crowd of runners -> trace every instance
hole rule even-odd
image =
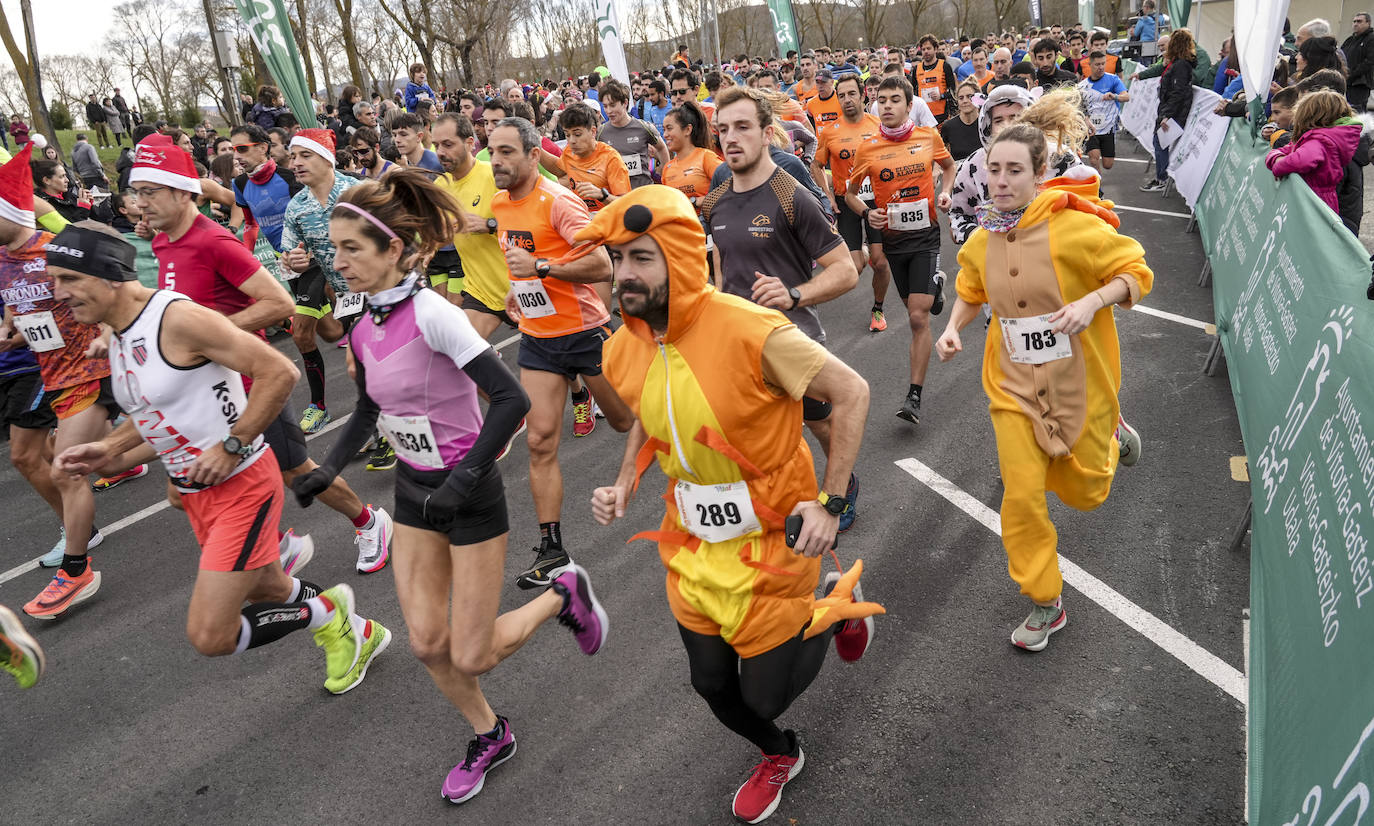
[[[732,801],[735,816],[751,824],[769,817],[806,761],[801,741],[777,721],[817,675],[832,644],[843,662],[861,661],[884,608],[863,596],[861,560],[841,565],[835,539],[859,518],[859,449],[870,406],[869,380],[828,351],[817,307],[854,289],[866,272],[874,303],[859,324],[909,350],[909,386],[872,390],[872,401],[919,429],[929,362],[961,354],[960,330],[980,317],[988,327],[982,369],[1004,485],[1001,519],[1010,575],[1031,604],[1009,641],[1036,652],[1067,622],[1047,491],[1086,511],[1105,501],[1118,466],[1138,460],[1141,440],[1119,415],[1120,359],[1113,310],[1149,293],[1153,274],[1100,191],[1125,90],[1099,34],[1048,32],[975,42],[958,70],[949,59],[960,47],[929,37],[909,49],[762,60],[698,74],[683,49],[674,68],[628,85],[595,76],[552,117],[535,118],[520,86],[436,102],[418,64],[403,99],[423,114],[392,118],[385,137],[364,122],[271,135],[254,123],[232,128],[228,145],[240,172],[225,184],[205,173],[176,137],[145,130],[138,138],[123,199],[144,252],[111,227],[35,209],[31,147],[0,168],[0,397],[14,465],[53,511],[62,537],[40,561],[54,576],[21,610],[33,620],[81,619],[75,607],[99,593],[97,491],[143,476],[160,461],[170,502],[185,513],[201,558],[186,621],[189,642],[203,656],[237,655],[307,628],[325,654],[325,689],[339,695],[359,685],[394,633],[363,613],[349,585],[303,580],[315,543],[289,529],[291,511],[319,500],[353,524],[360,576],[391,569],[411,649],[474,733],[440,790],[457,804],[479,794],[490,771],[516,754],[515,722],[490,706],[477,683],[551,619],[568,628],[582,653],[595,656],[611,631],[590,574],[569,552],[595,537],[563,538],[563,512],[590,503],[599,525],[630,518],[657,544],[693,687],[722,724],[763,753]],[[566,429],[584,436],[601,420],[624,435],[619,475],[566,491],[558,450]],[[0,607],[0,664],[27,688],[44,673],[45,655],[14,611]],[[395,502],[387,509],[364,505],[344,477],[359,452],[395,476]],[[539,542],[515,585],[532,593],[519,608],[499,614],[511,523]],[[509,514],[500,463],[523,432],[534,513]],[[325,428],[339,396],[357,398],[328,455],[310,457],[304,434]],[[661,518],[635,496],[643,474],[655,462],[668,481]],[[353,389],[326,387],[323,347],[344,347]],[[487,340],[504,325],[520,334],[515,370]],[[302,412],[287,403],[303,371],[311,402]],[[946,233],[960,245],[956,268],[939,256]],[[893,306],[906,317],[909,336],[886,330]],[[156,284],[139,279],[140,255],[155,258]],[[293,355],[267,334],[289,328]]]

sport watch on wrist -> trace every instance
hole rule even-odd
[[[788,290],[788,295],[792,300],[792,304],[789,308],[789,310],[794,310],[798,308],[801,298],[801,294],[798,288],[794,287],[790,287]]]
[[[546,259],[540,258],[535,260],[535,271],[537,276],[542,279],[548,277],[551,272],[551,263]]]
[[[486,219],[486,226],[488,234],[495,234],[498,229],[498,222],[494,217]]]
[[[849,502],[845,496],[830,494],[822,491],[818,495],[818,500],[828,513],[837,516],[841,515],[849,506]]]
[[[223,440],[222,445],[225,451],[231,454],[244,458],[252,453],[252,444],[244,444],[237,436],[229,435]]]

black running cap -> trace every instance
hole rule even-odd
[[[69,224],[45,246],[48,265],[53,266],[112,281],[136,281],[135,256],[135,248],[126,241],[103,232]]]

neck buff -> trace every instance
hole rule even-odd
[[[975,207],[975,218],[979,226],[991,232],[1002,233],[1008,232],[1016,226],[1028,207],[1029,203],[1015,210],[1008,212],[1002,212],[998,210],[990,202]]]
[[[383,290],[367,298],[368,310],[376,324],[382,324],[394,308],[424,288],[424,284],[417,270],[411,270],[397,286]]]
[[[265,162],[248,176],[253,183],[261,185],[266,184],[277,170],[277,166],[274,160],[269,157]]]
[[[898,142],[906,139],[911,133],[915,127],[915,123],[908,118],[901,127],[891,128],[880,124],[880,132],[883,137],[891,141]]]

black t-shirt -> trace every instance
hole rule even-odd
[[[763,184],[744,193],[731,190],[732,178],[714,189],[703,202],[703,216],[709,216],[707,230],[720,254],[722,269],[720,280],[723,292],[751,299],[756,271],[779,279],[789,287],[796,287],[812,278],[812,262],[844,243],[816,200],[801,184],[780,168]],[[814,306],[783,313],[812,339],[824,344],[825,335]]]
[[[956,115],[944,121],[939,127],[939,132],[948,150],[955,161],[961,161],[968,157],[982,147],[978,119],[966,125],[960,117]]]

